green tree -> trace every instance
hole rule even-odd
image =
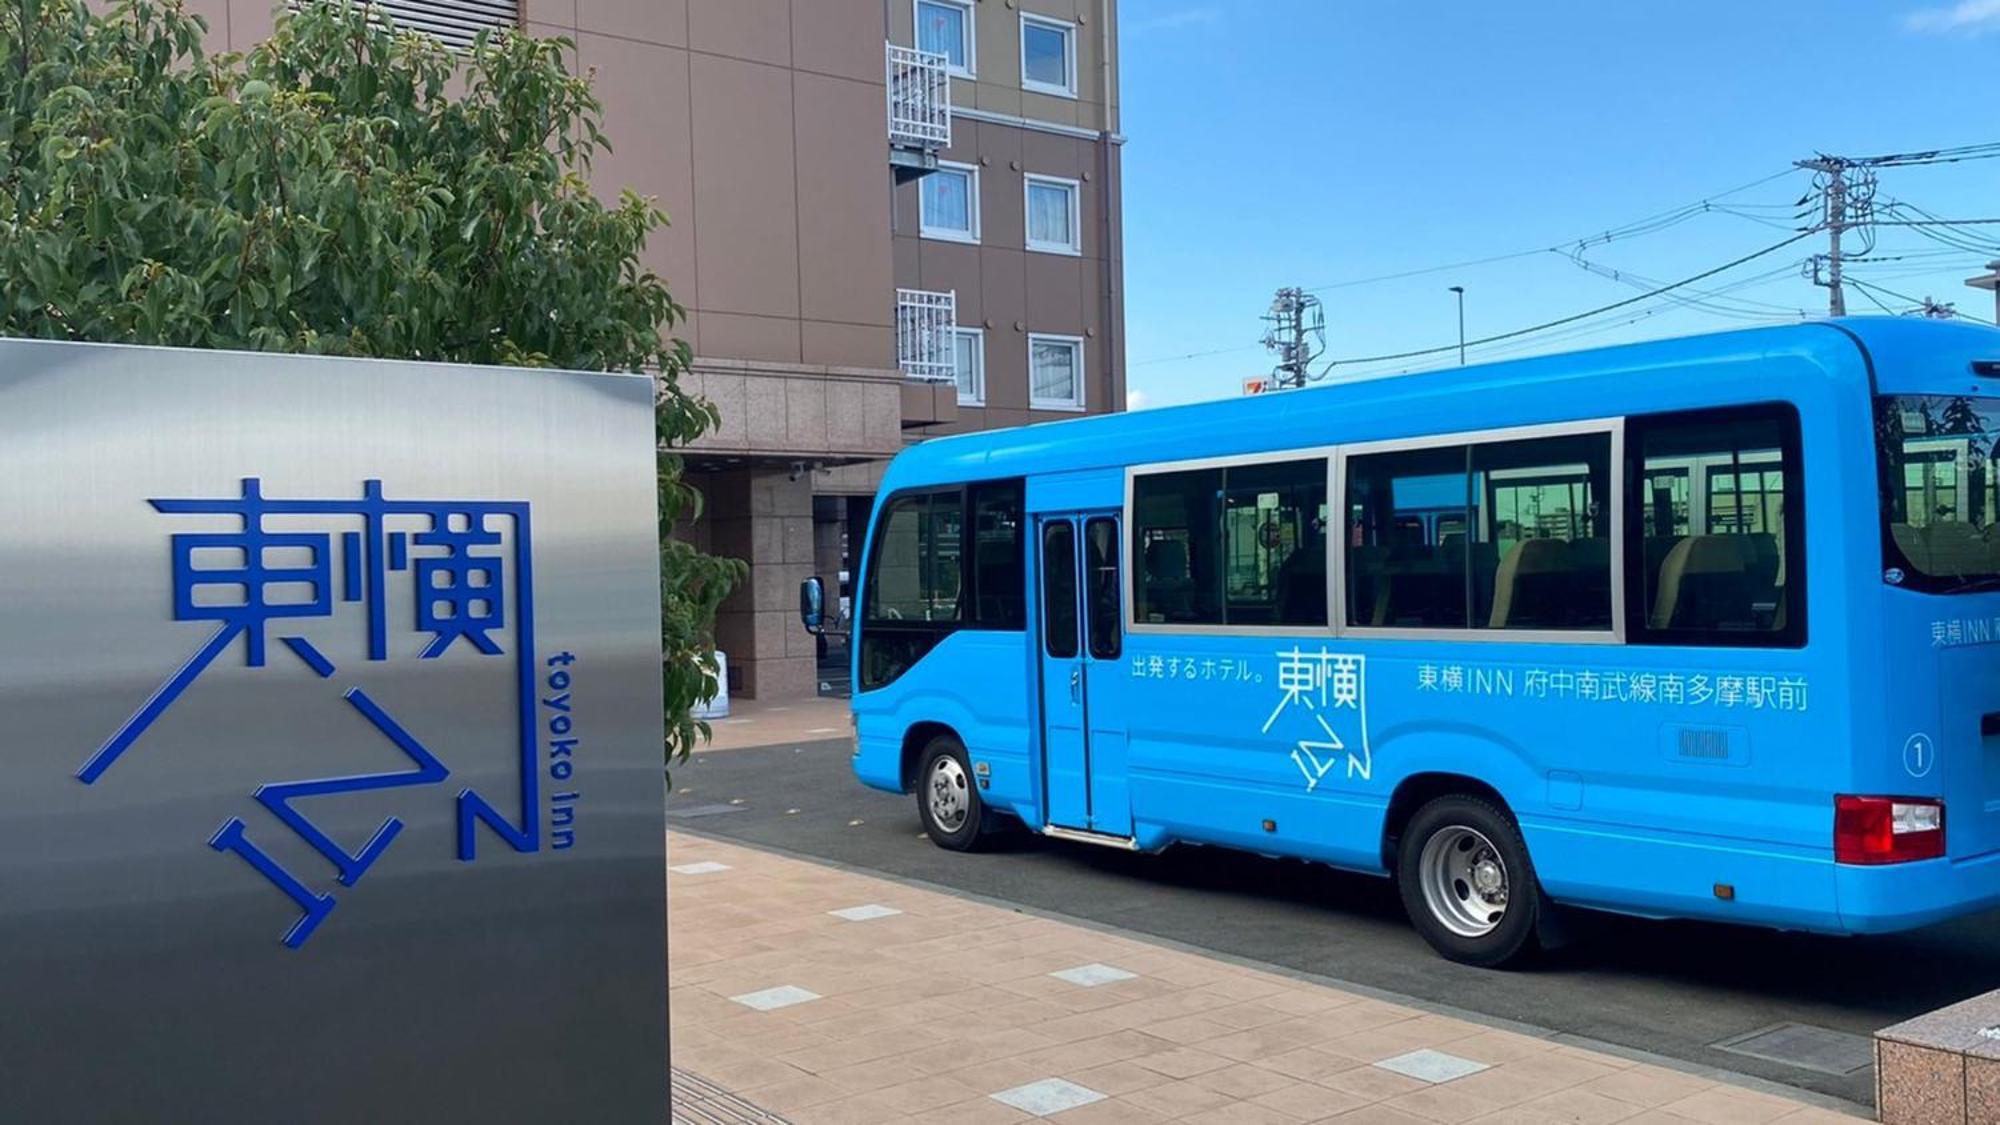
[[[684,312],[639,256],[648,235],[667,221],[654,204],[628,191],[607,207],[587,183],[593,155],[608,148],[589,81],[567,69],[568,42],[502,33],[459,53],[426,36],[395,30],[342,0],[281,19],[274,37],[245,54],[204,55],[202,22],[175,0],[125,0],[95,14],[80,0],[0,0],[0,298],[0,336],[657,373],[659,519],[668,759],[683,756],[708,731],[689,712],[713,690],[712,623],[717,605],[743,573],[741,563],[705,556],[672,534],[700,505],[675,452],[716,423],[714,407],[679,388],[690,352],[672,333]]]

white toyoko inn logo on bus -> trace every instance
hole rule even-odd
[[[1306,736],[1298,738],[1290,756],[1304,776],[1308,793],[1345,759],[1347,778],[1371,779],[1372,759],[1367,737],[1365,659],[1362,655],[1334,653],[1323,647],[1312,653],[1298,646],[1278,653],[1277,685],[1281,695],[1260,730],[1267,735],[1277,728],[1287,738],[1302,729]]]

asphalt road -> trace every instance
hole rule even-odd
[[[1591,916],[1573,943],[1531,970],[1503,973],[1466,968],[1438,959],[1408,926],[1390,882],[1302,863],[1210,848],[1178,847],[1151,857],[1013,832],[991,852],[968,855],[945,852],[923,839],[913,799],[865,790],[850,775],[846,740],[704,754],[673,772],[670,826],[919,881],[1533,1026],[1762,1078],[1872,1105],[1873,1069],[1834,1074],[1718,1050],[1713,1044],[1778,1024],[1794,1023],[1865,1036],[1879,1027],[2000,986],[2000,911],[1901,936],[1834,938],[1692,923],[1664,923]]]

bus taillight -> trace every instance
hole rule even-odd
[[[1836,799],[1834,839],[1836,862],[1845,864],[1878,865],[1937,858],[1945,854],[1943,803],[1933,799],[1839,795]]]

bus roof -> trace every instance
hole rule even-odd
[[[1686,408],[1664,400],[1653,407],[1606,403],[1600,383],[1673,369],[1795,357],[1866,388],[1871,366],[1915,368],[1942,357],[2000,358],[2000,329],[1960,322],[1900,317],[1855,317],[1636,343],[1487,364],[1442,368],[1410,374],[1334,380],[1303,390],[1064,420],[926,440],[897,456],[884,483],[885,492],[904,487],[1249,453],[1405,435],[1413,418],[1442,433],[1598,417],[1641,410]]]

